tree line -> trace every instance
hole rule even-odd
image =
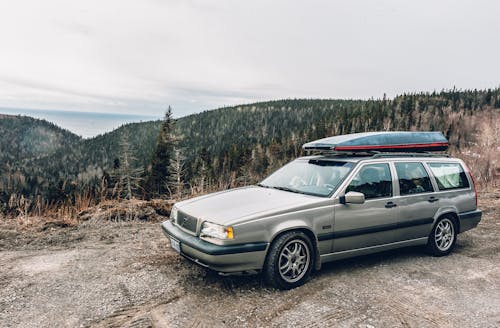
[[[488,184],[493,180],[496,160],[479,147],[486,137],[483,132],[490,126],[489,134],[495,136],[498,132],[498,115],[500,107],[500,88],[484,90],[448,90],[440,92],[403,94],[392,99],[346,100],[326,99],[288,99],[222,108],[174,119],[171,108],[167,109],[164,119],[159,121],[127,124],[112,132],[89,139],[71,138],[52,138],[51,146],[44,148],[35,142],[20,154],[5,151],[0,168],[0,209],[5,213],[22,203],[28,209],[49,207],[57,208],[65,204],[93,204],[108,199],[139,198],[177,198],[254,183],[295,157],[302,155],[301,145],[308,141],[334,135],[369,131],[392,130],[423,130],[442,131],[451,142],[451,153],[476,154],[471,156],[489,156],[489,167],[481,167],[475,162],[482,183]],[[10,131],[11,143],[21,143],[20,128],[13,132],[11,122],[2,128]],[[22,121],[24,128],[31,129],[34,141],[40,123],[36,121]],[[47,135],[59,129],[43,125],[45,129],[38,134]],[[6,141],[1,141],[0,146],[7,150]],[[492,141],[494,146],[498,144],[497,138]]]

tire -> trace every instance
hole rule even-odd
[[[457,236],[457,226],[455,218],[451,216],[444,216],[439,219],[434,226],[429,236],[428,240],[427,249],[430,254],[434,256],[444,256],[449,254],[454,248],[456,244]]]
[[[283,289],[291,289],[299,286],[305,283],[309,277],[313,267],[315,254],[311,240],[305,233],[298,231],[291,231],[279,236],[272,244],[267,255],[263,270],[264,279],[267,284],[276,288]]]

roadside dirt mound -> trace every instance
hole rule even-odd
[[[0,218],[0,250],[13,250],[28,249],[35,250],[50,247],[59,247],[70,248],[77,247],[77,243],[91,240],[112,243],[116,235],[116,227],[108,223],[145,222],[156,223],[167,219],[174,201],[157,199],[148,201],[134,200],[120,202],[116,201],[109,201],[87,209],[77,214],[76,219],[60,218],[28,217]]]
[[[85,210],[77,214],[78,221],[97,220],[120,221],[127,221],[136,220],[157,222],[161,218],[169,215],[172,206],[175,201],[167,200],[162,200],[156,199],[151,201],[131,200],[123,201],[119,202],[115,201],[110,201],[102,203],[94,207]]]

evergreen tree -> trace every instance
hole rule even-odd
[[[165,114],[157,141],[156,149],[151,160],[151,167],[147,182],[146,190],[149,196],[153,197],[161,195],[168,191],[167,185],[170,179],[171,171],[171,163],[174,156],[174,148],[175,140],[173,136],[174,126],[174,120],[172,116],[172,111],[170,105]]]

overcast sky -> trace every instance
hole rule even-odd
[[[128,0],[0,0],[0,107],[16,107],[101,112],[114,112],[159,115],[171,104],[176,116],[227,105],[283,98],[380,98],[385,92],[389,96],[411,91],[429,91],[447,88],[486,88],[500,86],[500,1],[412,0],[377,1],[373,0],[353,1],[290,1],[252,0],[248,1]]]

